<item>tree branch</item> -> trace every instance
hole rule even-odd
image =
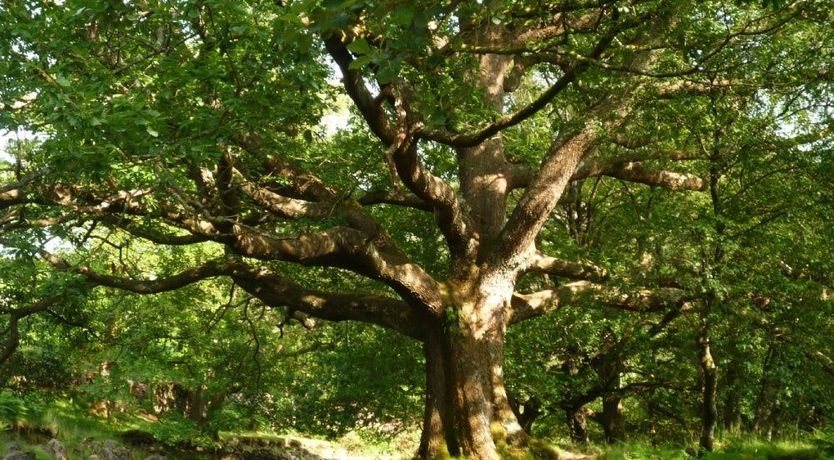
[[[560,277],[597,282],[605,281],[608,277],[607,271],[601,267],[587,263],[581,262],[574,262],[547,256],[539,251],[534,257],[527,271],[532,271],[549,274]]]
[[[5,345],[0,353],[0,364],[5,363],[16,350],[19,345],[20,338],[19,333],[19,320],[36,313],[44,311],[59,302],[60,297],[49,297],[24,307],[13,309],[2,313],[7,313],[11,316],[9,317],[8,335]]]
[[[562,305],[574,303],[584,300],[595,302],[611,307],[634,312],[661,312],[675,306],[680,306],[694,298],[682,290],[675,288],[640,289],[632,291],[623,291],[619,289],[605,286],[587,281],[577,281],[564,284],[553,290],[544,290],[529,294],[517,293],[513,295],[512,303],[507,315],[507,324],[510,325],[555,311]]]

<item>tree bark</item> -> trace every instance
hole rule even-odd
[[[447,355],[442,335],[436,333],[428,336],[423,347],[426,364],[426,383],[425,408],[422,435],[417,457],[423,459],[440,459],[459,455],[459,448],[454,426],[454,408],[451,391],[449,391],[450,377],[447,373]]]
[[[752,431],[764,436],[768,440],[772,439],[773,425],[773,418],[772,416],[776,382],[772,374],[772,369],[776,367],[779,358],[777,349],[771,344],[768,348],[762,367],[762,379],[760,385],[760,390],[755,403],[755,417],[753,422]]]
[[[507,285],[507,295],[494,295],[501,290],[493,283],[479,283],[479,287],[474,294],[470,291],[462,295],[453,295],[452,298],[463,299],[457,308],[449,308],[444,324],[428,335],[424,348],[426,360],[427,392],[423,431],[418,456],[427,459],[442,458],[449,455],[462,455],[472,459],[485,460],[501,459],[499,452],[509,445],[522,446],[528,439],[510,406],[503,380],[504,333],[503,306],[511,294],[511,285]]]

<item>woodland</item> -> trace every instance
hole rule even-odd
[[[3,458],[151,458],[686,459],[834,459],[834,3],[821,0],[0,0],[0,445]]]

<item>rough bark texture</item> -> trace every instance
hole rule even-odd
[[[458,455],[460,451],[455,428],[453,395],[450,389],[451,377],[448,373],[448,355],[442,334],[431,334],[424,343],[423,349],[426,362],[426,385],[425,408],[422,434],[417,456],[426,459],[446,458],[451,455]]]

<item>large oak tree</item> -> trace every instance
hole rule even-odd
[[[710,298],[672,286],[639,286],[612,279],[599,265],[545,252],[540,235],[572,183],[604,176],[679,192],[710,191],[709,143],[697,143],[674,123],[713,126],[719,120],[758,117],[761,138],[773,140],[771,150],[810,149],[825,136],[831,106],[832,12],[824,1],[502,1],[465,2],[259,1],[137,1],[130,4],[76,0],[63,2],[10,1],[0,6],[0,127],[34,135],[8,163],[0,190],[2,244],[41,257],[58,271],[79,275],[90,286],[108,286],[143,294],[173,290],[208,278],[225,277],[267,305],[326,320],[364,321],[389,328],[422,342],[426,361],[425,415],[419,457],[430,458],[459,453],[478,459],[496,459],[502,446],[524,446],[528,440],[509,404],[502,368],[506,328],[585,296],[626,310],[673,310],[696,298],[708,304]],[[204,245],[216,256],[175,273],[128,277],[100,270],[80,252],[67,257],[39,243],[53,237],[82,249],[88,235],[105,227],[163,246]],[[320,120],[340,100],[349,100],[355,121],[336,137],[322,133]],[[20,318],[46,309],[57,299],[45,298],[10,310],[8,353],[15,348]],[[311,288],[294,265],[332,269],[335,285]],[[524,280],[544,274],[560,282],[533,292]],[[436,229],[416,228],[429,215]],[[792,116],[767,116],[783,107]]]

